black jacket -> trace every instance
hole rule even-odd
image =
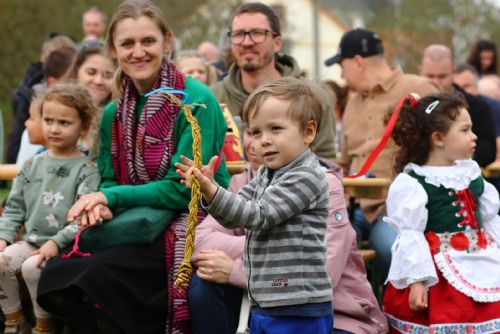
[[[468,94],[458,86],[454,85],[455,90],[456,90],[463,94],[469,106],[468,110],[472,121],[472,131],[477,135],[476,150],[473,159],[478,163],[480,167],[484,167],[496,160],[496,142],[495,127],[490,107],[485,99],[481,96]]]
[[[14,91],[12,99],[13,116],[14,116],[12,127],[8,137],[7,148],[7,163],[16,163],[17,156],[19,151],[22,134],[25,128],[24,123],[29,117],[29,108],[33,94],[32,86],[42,81],[43,77],[42,64],[41,62],[34,62],[27,67],[23,81],[20,84]]]

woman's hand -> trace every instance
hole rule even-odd
[[[40,255],[37,263],[37,267],[41,267],[42,263],[58,255],[59,253],[59,248],[57,244],[52,240],[49,240],[37,250],[31,253],[30,256]]]
[[[93,209],[89,211],[85,211],[82,213],[80,221],[78,223],[79,226],[88,226],[101,225],[104,221],[108,221],[113,218],[113,214],[111,210],[106,206],[101,204],[97,204]]]
[[[107,206],[108,202],[107,199],[102,192],[95,192],[81,196],[79,200],[73,204],[67,215],[67,219],[69,222],[73,222],[80,216],[85,212],[92,212],[92,217],[88,217],[90,221],[94,223],[94,224],[101,219],[100,209],[95,209],[98,205],[102,205]],[[83,221],[83,215],[82,218]]]
[[[420,311],[426,309],[428,306],[428,294],[427,290],[423,284],[422,282],[415,282],[417,283],[410,284],[410,288],[409,303],[410,308],[415,311]]]
[[[193,261],[198,268],[197,272],[197,276],[204,280],[220,284],[226,284],[229,282],[230,274],[234,266],[234,262],[225,252],[217,250],[202,250],[197,257]]]
[[[194,176],[199,180],[200,184],[200,190],[204,197],[207,202],[210,203],[217,190],[218,186],[214,179],[214,170],[218,160],[218,156],[213,156],[207,165],[203,166],[201,170],[193,167],[193,161],[185,156],[181,156],[181,160],[185,163],[184,164],[178,163],[175,164],[177,173],[181,179],[181,183],[185,185],[190,188],[191,186],[190,178]]]

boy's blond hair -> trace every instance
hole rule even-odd
[[[244,105],[241,116],[244,123],[249,124],[251,120],[259,113],[261,106],[266,99],[271,97],[290,102],[290,106],[288,112],[294,122],[296,122],[301,130],[305,130],[310,121],[315,121],[318,130],[325,115],[325,107],[328,103],[328,99],[331,98],[330,94],[320,85],[309,80],[293,78],[294,77],[284,77],[279,79],[267,82],[256,89],[249,97]]]

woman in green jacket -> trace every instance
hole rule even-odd
[[[124,2],[114,13],[108,30],[107,47],[110,54],[118,62],[117,85],[118,97],[105,108],[100,127],[101,142],[99,147],[98,166],[101,177],[100,191],[83,196],[68,213],[68,220],[81,219],[81,225],[94,225],[118,215],[121,210],[139,206],[166,209],[176,211],[171,226],[157,236],[152,243],[137,245],[117,245],[95,251],[88,257],[75,257],[65,260],[58,258],[48,263],[40,281],[38,300],[44,308],[67,319],[72,333],[77,330],[90,333],[109,332],[144,333],[180,332],[189,331],[186,291],[172,288],[184,247],[184,236],[190,192],[179,181],[174,165],[182,155],[192,156],[192,141],[191,128],[182,109],[173,103],[164,94],[144,95],[162,86],[184,91],[188,97],[187,104],[193,104],[192,111],[201,127],[203,164],[221,151],[226,131],[226,124],[217,101],[208,88],[191,78],[183,76],[168,59],[173,43],[173,34],[164,20],[158,7],[146,0]],[[230,177],[223,162],[215,176],[220,185],[227,186]]]

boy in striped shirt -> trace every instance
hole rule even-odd
[[[328,186],[324,169],[310,149],[324,112],[323,105],[327,95],[321,87],[310,82],[289,77],[285,77],[263,85],[250,95],[243,109],[242,118],[251,131],[253,148],[263,165],[249,184],[234,194],[218,186],[213,179],[213,172],[217,157],[201,170],[190,168],[192,162],[184,157],[185,165],[177,165],[179,175],[184,178],[194,175],[200,182],[204,206],[221,225],[231,228],[242,227],[248,229],[245,248],[245,269],[247,277],[249,295],[252,305],[250,333],[331,333],[333,323],[331,283],[326,270],[326,244],[324,238],[326,233],[328,210]]]

